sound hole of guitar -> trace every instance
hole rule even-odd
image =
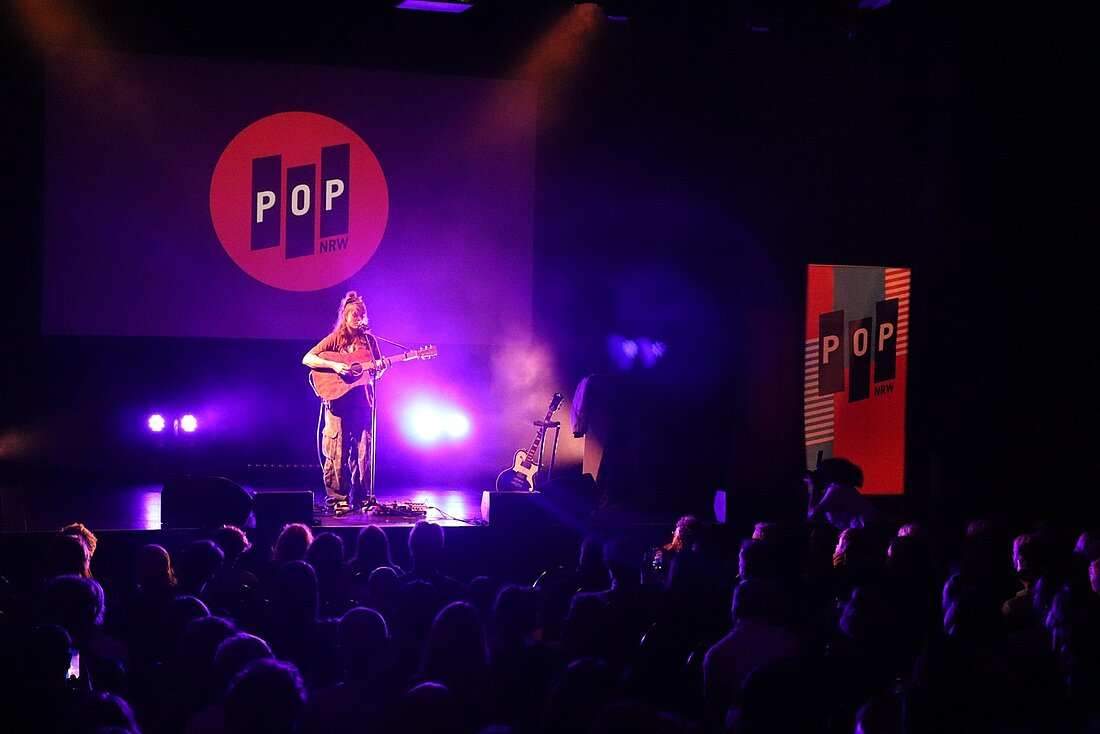
[[[364,369],[361,363],[357,362],[349,364],[350,368],[349,376],[356,379],[363,375]]]

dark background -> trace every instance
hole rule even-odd
[[[6,471],[34,475],[62,467],[121,473],[142,463],[98,418],[123,398],[169,380],[184,394],[210,384],[256,389],[251,364],[296,365],[302,350],[298,343],[42,336],[41,332],[42,84],[39,50],[46,42],[138,51],[523,79],[540,84],[535,225],[536,333],[553,345],[565,385],[612,368],[603,343],[607,333],[648,334],[669,344],[668,358],[637,389],[647,417],[638,428],[659,435],[645,494],[665,496],[672,512],[699,507],[721,486],[758,502],[782,504],[801,471],[801,388],[807,263],[912,267],[906,511],[943,519],[981,514],[1031,518],[1049,514],[1093,523],[1096,503],[1093,251],[1097,241],[1095,4],[893,2],[874,11],[839,2],[634,2],[627,21],[600,24],[548,62],[530,63],[530,52],[574,8],[569,2],[496,2],[454,16],[394,10],[388,2],[274,4],[197,2],[141,5],[101,2],[6,3],[0,22],[4,121],[2,338],[6,348],[0,456]],[[281,443],[243,440],[229,450],[251,462],[303,460]],[[302,374],[270,368],[260,381],[273,400]],[[286,426],[301,419],[288,405]]]

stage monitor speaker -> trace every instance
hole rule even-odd
[[[481,510],[483,519],[491,525],[500,526],[527,525],[548,525],[550,520],[543,496],[539,491],[493,491],[482,492]]]
[[[161,528],[215,528],[225,523],[244,528],[252,512],[252,497],[241,485],[225,477],[193,475],[185,475],[170,478],[163,486],[161,492]]]
[[[312,524],[314,497],[310,490],[271,490],[258,492],[253,496],[253,509],[257,528],[279,528],[290,523],[300,523],[308,525]]]
[[[492,525],[585,525],[590,519],[597,506],[599,493],[592,475],[586,473],[579,476],[553,479],[533,491],[483,491],[481,506],[483,518]]]

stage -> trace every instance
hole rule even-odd
[[[595,497],[574,490],[587,484],[579,481],[556,482],[540,492],[488,492],[480,486],[377,486],[377,506],[368,511],[339,515],[324,508],[324,490],[286,483],[245,484],[220,476],[192,476],[181,484],[125,481],[70,473],[65,476],[27,475],[0,481],[0,576],[16,586],[32,586],[41,568],[41,553],[49,541],[65,524],[81,522],[101,540],[92,564],[100,576],[125,575],[135,549],[152,542],[175,553],[192,539],[208,537],[211,530],[228,519],[232,507],[221,499],[225,492],[251,510],[241,523],[254,545],[269,547],[285,522],[305,522],[316,535],[329,531],[343,538],[346,556],[351,556],[359,529],[372,524],[384,528],[396,562],[408,564],[407,532],[421,518],[445,527],[450,569],[456,577],[494,576],[520,582],[533,582],[541,572],[559,566],[576,565],[581,541],[590,532],[627,535],[644,548],[668,541],[676,518],[618,508],[598,508]],[[165,514],[166,500],[176,507]]]

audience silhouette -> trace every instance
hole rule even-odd
[[[209,534],[127,545],[75,522],[43,538],[21,581],[2,580],[0,684],[10,697],[0,714],[3,731],[118,732],[153,734],[243,734],[249,732],[403,734],[615,734],[628,731],[750,734],[754,732],[1080,734],[1100,730],[1100,549],[1094,517],[1059,524],[1037,517],[1015,526],[1003,519],[972,517],[958,527],[879,512],[859,490],[858,466],[828,461],[813,475],[817,510],[804,519],[739,521],[737,527],[683,514],[665,543],[648,527],[600,524],[578,530],[579,558],[557,558],[536,578],[466,572],[465,558],[444,543],[448,528],[421,519],[408,532],[409,565],[403,568],[390,555],[390,529],[372,524],[357,531],[347,558],[344,533],[286,524],[270,547],[255,548],[242,527],[223,526]]]

